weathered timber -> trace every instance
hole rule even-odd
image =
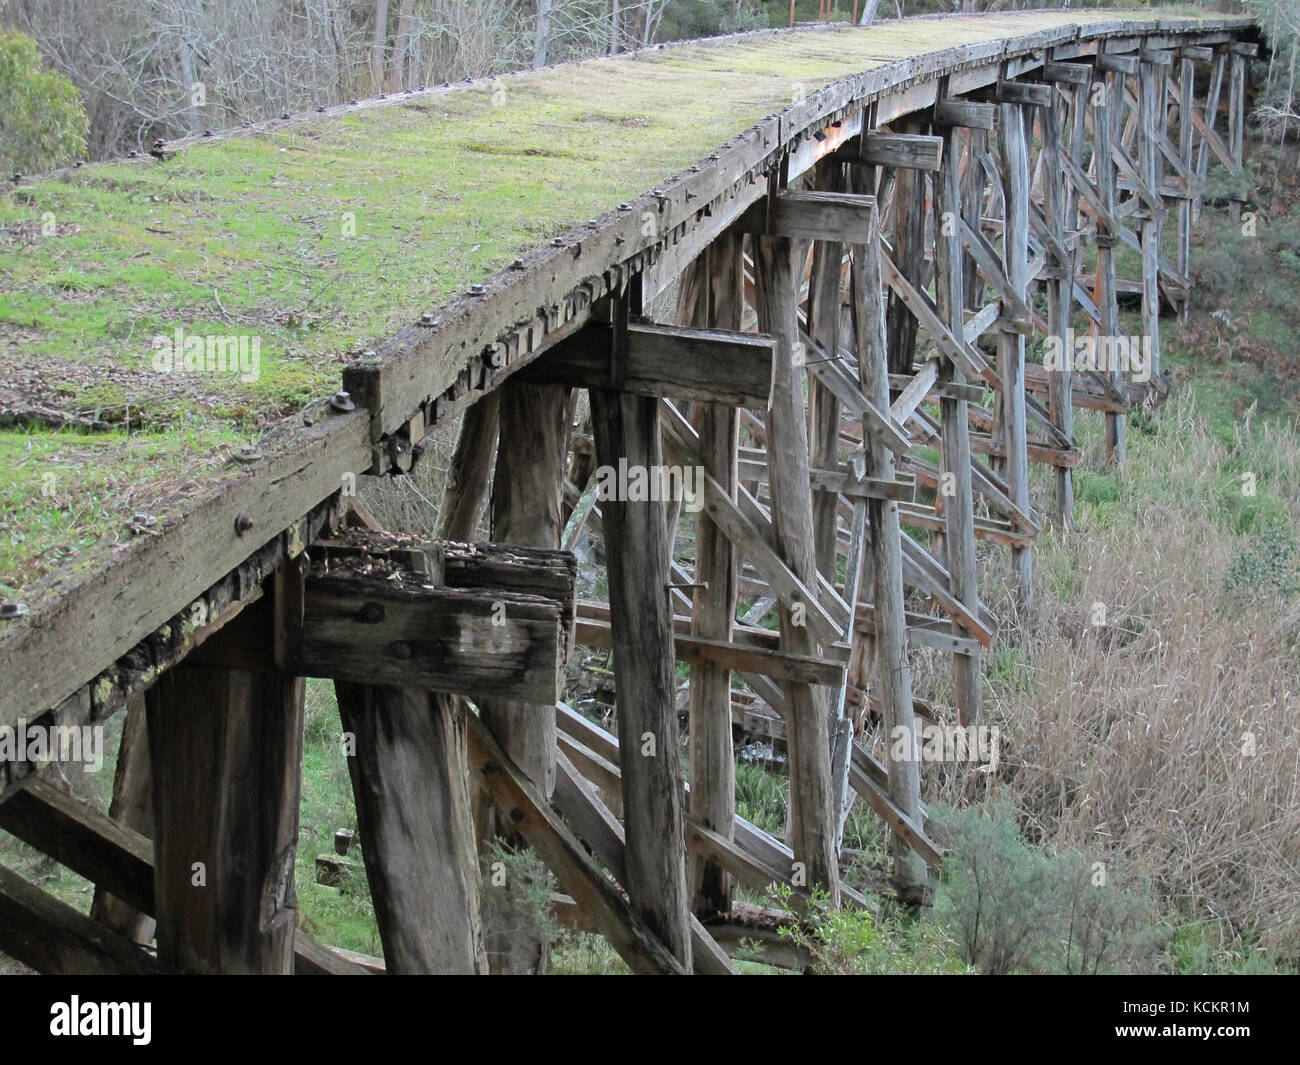
[[[388,971],[396,973],[486,973],[487,969],[479,900],[479,880],[474,843],[464,735],[464,712],[457,700],[417,688],[337,681],[335,685],[363,847],[363,856]]]
[[[667,539],[663,502],[610,499],[602,506],[618,693],[617,710],[619,737],[623,750],[639,752],[625,761],[622,783],[627,837],[627,892],[633,908],[682,965],[689,969],[691,956],[687,902],[678,726],[674,700],[672,619],[668,596],[670,544]],[[614,467],[623,460],[651,471],[662,465],[658,404],[655,400],[592,389],[590,395],[598,461]]]
[[[145,696],[141,693],[130,698],[120,741],[109,815],[114,822],[126,829],[153,837],[152,778],[149,760]],[[155,922],[152,917],[152,876],[150,872],[150,907],[142,907],[114,895],[100,886],[99,878],[89,877],[97,885],[90,913],[94,919],[137,943],[148,944],[154,939]]]
[[[626,349],[616,367],[611,361],[612,327],[609,323],[591,323],[533,363],[519,375],[519,379],[619,391],[656,398],[662,397],[766,408],[771,376],[772,340],[762,336],[720,328],[697,328],[632,321],[627,326]]]
[[[86,976],[91,975],[166,975],[176,972],[170,965],[148,953],[133,941],[110,930],[26,881],[7,868],[0,866],[0,949],[41,974]]]
[[[439,517],[439,535],[446,540],[469,541],[476,539],[484,500],[486,496],[498,434],[499,418],[499,394],[493,391],[468,409],[464,414],[456,447],[450,462]]]
[[[562,890],[571,896],[634,972],[682,974],[687,971],[681,960],[665,946],[592,859],[532,782],[524,775],[482,723],[471,714],[467,719],[471,770],[497,806],[501,815],[547,864]]]
[[[182,666],[164,673],[148,696],[148,726],[154,781],[155,865],[158,955],[164,964],[194,973],[291,973],[297,913],[293,879],[300,796],[304,689],[302,679],[278,674]]]

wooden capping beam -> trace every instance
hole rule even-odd
[[[1091,83],[1092,69],[1089,65],[1081,63],[1055,62],[1049,62],[1045,64],[1041,75],[1044,80],[1050,82],[1086,86]]]
[[[1209,62],[1213,60],[1215,54],[1212,48],[1199,46],[1185,45],[1179,49],[1180,57],[1187,60],[1205,62]]]
[[[869,215],[876,207],[875,196],[815,191],[787,191],[780,191],[771,201],[770,231],[766,228],[765,203],[758,203],[745,217],[745,227],[750,232],[798,240],[856,241],[867,230]]]
[[[503,587],[433,587],[442,577],[389,566],[369,573],[336,563],[325,571],[315,570],[305,581],[303,618],[297,638],[289,652],[295,673],[371,685],[388,685],[446,693],[500,697],[552,704],[558,695],[567,654],[563,600],[507,590]],[[532,568],[546,571],[541,576],[576,582],[576,561],[566,552],[520,551],[513,564],[520,574],[520,586],[539,586]]]
[[[936,171],[941,166],[942,152],[942,138],[926,135],[867,131],[862,134],[859,145],[846,145],[831,156],[834,161],[852,163]]]
[[[1101,52],[1096,59],[1096,66],[1098,70],[1109,73],[1116,73],[1128,75],[1138,75],[1140,65],[1138,57],[1129,55],[1120,55],[1108,52]]]
[[[1148,48],[1142,48],[1139,54],[1140,62],[1160,67],[1171,67],[1173,62],[1173,56],[1170,51]]]
[[[1234,55],[1246,57],[1255,57],[1258,55],[1259,47],[1257,43],[1251,42],[1242,42],[1238,41],[1231,44],[1229,48],[1230,53]]]
[[[1000,104],[1045,107],[1052,105],[1053,89],[1051,85],[1014,81],[1000,81],[996,86],[989,90],[986,94],[991,101]]]
[[[592,322],[560,343],[517,375],[522,380],[615,390],[653,398],[688,399],[765,409],[770,391],[771,369],[775,341],[768,336],[717,329],[692,328],[646,322],[629,322],[626,335],[626,349],[617,368],[611,359],[613,326],[608,323]]]
[[[943,98],[936,103],[933,114],[933,120],[936,126],[962,127],[992,131],[996,123],[996,112],[992,103],[953,98]]]

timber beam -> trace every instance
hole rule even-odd
[[[625,349],[614,359],[613,325],[594,321],[560,343],[517,375],[522,380],[626,392],[646,397],[698,400],[736,406],[767,407],[775,342],[768,336],[717,329],[692,328],[634,321],[627,324]]]

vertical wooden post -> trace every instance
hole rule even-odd
[[[908,167],[900,167],[894,171],[893,205],[893,245],[895,266],[914,288],[924,289],[923,274],[925,263],[925,234],[923,225],[917,226],[916,220],[926,215],[926,188],[924,172]],[[891,288],[887,301],[886,322],[890,373],[911,375],[915,352],[918,324],[914,314]],[[915,132],[921,127],[909,122],[903,127],[906,132]]]
[[[1150,345],[1150,369],[1153,376],[1159,373],[1160,258],[1163,227],[1163,200],[1159,194],[1163,170],[1163,157],[1159,146],[1165,112],[1164,72],[1162,67],[1144,60],[1140,65],[1139,104],[1139,179],[1147,188],[1158,208],[1149,205],[1145,210],[1141,230],[1143,269],[1142,315],[1145,339]],[[1118,386],[1123,379],[1117,367],[1111,377]]]
[[[485,396],[467,410],[463,417],[459,437],[448,472],[440,515],[439,536],[444,539],[468,542],[474,540],[490,476],[498,432],[499,394],[494,391]]]
[[[999,140],[1005,204],[1003,252],[1006,275],[1013,293],[1025,300],[1028,294],[1029,173],[1024,111],[1021,104],[1000,104],[1000,133]],[[998,338],[998,370],[1002,388],[1004,421],[1005,475],[1015,504],[1025,515],[1030,513],[1024,380],[1025,347],[1023,334],[1004,330]],[[1028,547],[1012,547],[1012,555],[1017,593],[1021,603],[1028,603],[1032,593],[1032,554]]]
[[[872,599],[875,612],[876,658],[888,743],[888,791],[896,804],[919,824],[919,764],[916,758],[915,727],[902,577],[902,552],[897,501],[872,498],[868,502],[868,517],[871,533]],[[889,409],[889,375],[879,236],[879,211],[873,211],[869,243],[854,248],[854,287],[855,337],[860,377],[866,396],[879,410]],[[901,837],[893,836],[894,874],[904,884],[913,885],[925,882],[925,864]],[[892,453],[881,440],[871,436],[866,440],[867,472],[870,477],[893,479],[895,462]],[[874,177],[865,166],[855,179],[863,190],[874,184]],[[908,224],[924,231],[924,216],[908,219]],[[893,757],[899,745],[905,750],[902,758]]]
[[[978,610],[978,585],[974,531],[974,510],[967,402],[959,398],[941,397],[942,447],[942,473],[939,490],[945,518],[950,592],[970,611]],[[944,140],[942,169],[935,179],[936,289],[938,309],[955,337],[964,336],[964,265],[960,225],[961,197],[959,182],[960,136],[956,127],[942,127],[940,132]],[[982,716],[982,690],[978,645],[971,655],[954,654],[954,694],[962,725],[978,721]],[[940,365],[940,380],[961,385],[966,382],[964,370],[945,358]],[[953,633],[965,635],[960,626],[954,622]],[[967,165],[979,165],[972,157]]]
[[[146,701],[147,693],[136,693],[128,700],[115,773],[110,816],[123,826],[150,838],[154,836],[152,779],[149,757]],[[155,920],[97,886],[90,913],[92,918],[137,943],[148,944],[154,939]]]
[[[488,971],[479,906],[479,885],[462,711],[458,698],[415,689],[339,682],[335,684],[354,792],[363,855],[388,972],[395,974],[474,974]]]
[[[1204,117],[1207,128],[1212,131],[1217,123],[1225,63],[1225,52],[1219,48],[1215,53],[1212,66]],[[1199,144],[1196,168],[1197,189],[1193,209],[1193,220],[1199,220],[1202,202],[1202,194],[1208,171],[1210,144],[1208,137],[1202,137]]]
[[[735,811],[735,768],[732,738],[730,670],[708,662],[691,667],[689,697],[691,777],[690,812],[695,820],[727,840],[733,840]],[[697,515],[695,579],[702,586],[693,592],[692,633],[707,638],[730,641],[733,635],[738,591],[736,560],[731,542],[706,513]],[[743,312],[743,234],[729,231],[718,238],[705,253],[704,326],[739,331]],[[694,426],[699,434],[700,459],[705,469],[729,495],[735,496],[738,416],[733,406],[700,402],[695,405]],[[703,917],[731,910],[731,874],[693,852],[687,859],[693,911]]]
[[[1116,76],[1097,71],[1094,75],[1092,105],[1095,177],[1099,202],[1106,213],[1113,215],[1115,209],[1116,166],[1112,152],[1112,100],[1122,100],[1123,86],[1122,75]],[[1105,350],[1114,351],[1114,344],[1107,341],[1118,335],[1118,309],[1115,278],[1115,247],[1120,239],[1103,219],[1098,219],[1097,246],[1096,298],[1100,316],[1100,331]],[[1105,415],[1106,456],[1109,463],[1122,467],[1125,457],[1125,414],[1108,411]]]
[[[1073,351],[1070,323],[1073,305],[1074,253],[1064,252],[1054,257],[1053,270],[1046,283],[1049,329],[1063,356],[1062,365],[1048,374],[1049,412],[1053,422],[1067,438],[1073,438],[1072,369],[1069,361]],[[1071,202],[1065,195],[1063,169],[1057,155],[1061,151],[1062,97],[1057,89],[1053,91],[1053,104],[1044,110],[1042,121],[1044,172],[1044,215],[1050,233],[1060,248],[1065,249],[1067,224],[1070,229],[1075,229],[1075,218],[1067,213]],[[1056,497],[1058,519],[1065,528],[1072,526],[1074,500],[1072,472],[1069,468],[1056,467]]]
[[[812,266],[807,308],[807,332],[830,358],[838,358],[843,247],[838,241],[819,240],[814,242]],[[833,469],[839,466],[839,436],[841,405],[833,393],[814,375],[809,374],[808,405],[811,442],[810,462],[813,466]],[[837,549],[836,524],[839,496],[836,491],[813,492],[813,517],[817,570],[833,584],[837,576]],[[818,190],[841,191],[842,164],[824,160],[818,167],[816,177]]]
[[[570,388],[508,380],[499,390],[499,439],[491,505],[491,539],[495,542],[550,549],[558,549],[564,526],[563,494],[568,441]],[[481,719],[514,762],[549,800],[556,778],[556,731],[554,707],[490,698],[480,700]],[[495,972],[545,972],[545,944],[516,931],[489,930],[487,950]],[[484,839],[494,835],[514,840],[510,826],[498,822],[491,804],[479,807]]]
[[[1230,47],[1229,57],[1228,142],[1229,153],[1235,167],[1240,170],[1244,163],[1245,80],[1246,76],[1246,58]],[[1234,213],[1239,221],[1244,201],[1234,196],[1233,202],[1235,208]]]
[[[302,679],[274,673],[181,666],[160,676],[148,705],[150,752],[154,775],[155,865],[158,953],[162,962],[189,972],[291,974],[297,914],[294,875],[300,795],[304,688]]]
[[[795,263],[802,263],[806,246],[781,237],[760,236],[752,240],[759,329],[776,338],[772,390],[767,428],[767,451],[776,547],[791,570],[810,590],[818,587],[810,491],[809,456],[803,396],[804,371],[795,356],[799,342],[796,316],[798,281]],[[829,711],[824,688],[810,684],[787,681],[791,845],[806,887],[824,886],[833,907],[839,905],[839,874],[834,842],[836,820],[830,770]],[[816,641],[807,625],[782,605],[780,615],[782,648],[816,657]]]
[[[1193,126],[1195,66],[1193,60],[1183,57],[1180,63],[1179,98],[1179,158],[1187,175],[1192,175],[1194,134]],[[1177,267],[1183,283],[1190,284],[1190,255],[1193,187],[1185,186],[1178,202],[1178,222]],[[1180,323],[1187,323],[1190,310],[1190,291],[1186,290],[1178,303],[1178,319]]]
[[[674,643],[669,594],[669,551],[663,501],[611,499],[602,501],[613,647],[617,682],[616,701],[625,816],[627,892],[632,907],[684,967],[691,968],[679,736],[674,699]],[[663,466],[657,400],[633,395],[592,389],[590,395],[597,461],[616,470],[622,460],[652,476]]]

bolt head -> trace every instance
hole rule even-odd
[[[11,620],[26,615],[29,609],[25,603],[17,601],[0,602],[0,620]]]
[[[400,660],[409,660],[413,654],[413,649],[409,642],[403,641],[394,641],[389,647],[391,655]]]
[[[348,412],[355,409],[355,404],[347,391],[340,391],[335,393],[331,400],[331,407],[336,410],[342,412]]]
[[[254,525],[252,518],[246,512],[240,512],[236,517],[234,525],[237,536],[242,536],[251,531]]]

